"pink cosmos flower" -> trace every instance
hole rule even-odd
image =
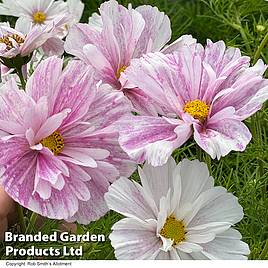
[[[104,215],[108,210],[103,197],[111,182],[115,181],[120,175],[129,176],[135,170],[135,165],[121,149],[118,143],[118,135],[116,122],[129,111],[129,105],[120,92],[97,90],[96,85],[95,74],[91,68],[84,65],[79,61],[71,61],[63,72],[63,60],[51,57],[41,63],[27,82],[26,91],[18,89],[16,82],[12,79],[3,85],[0,91],[0,149],[1,183],[8,194],[16,201],[22,205],[44,216],[57,219],[66,219],[86,224]]]
[[[124,72],[130,64],[132,59],[141,57],[144,53],[160,51],[167,53],[177,49],[185,43],[189,44],[197,42],[190,36],[183,36],[169,46],[165,47],[171,37],[170,19],[164,13],[159,11],[157,7],[146,5],[133,9],[130,5],[128,9],[121,5],[115,0],[111,0],[102,4],[99,10],[101,15],[95,14],[89,19],[89,24],[77,24],[72,27],[65,43],[65,51],[77,57],[97,69],[102,81],[124,92],[138,112],[148,114],[157,114],[155,107],[151,105],[152,101],[146,96],[134,85],[128,84],[124,77]]]
[[[51,37],[51,33],[52,27],[35,27],[26,35],[25,35],[17,30],[12,28],[7,25],[0,25],[0,58],[13,58],[19,55],[23,57],[29,56],[33,51],[41,46]]]
[[[226,155],[231,151],[244,151],[251,138],[251,133],[242,121],[261,109],[262,105],[268,98],[268,80],[261,77],[267,68],[260,59],[254,67],[249,67],[250,58],[241,56],[239,49],[233,48],[226,48],[223,40],[216,43],[209,41],[204,49],[200,44],[189,46],[185,45],[180,51],[167,55],[159,53],[150,54],[139,59],[133,60],[131,65],[126,72],[127,79],[138,86],[142,91],[160,105],[165,108],[165,112],[156,117],[148,116],[131,116],[122,122],[119,141],[122,147],[130,156],[138,161],[142,162],[146,159],[155,166],[164,164],[175,149],[181,145],[193,135],[196,143],[213,158],[219,158]]]

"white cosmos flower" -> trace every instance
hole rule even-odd
[[[49,24],[53,21],[59,17],[64,17],[66,18],[64,23],[68,23],[70,16],[68,7],[66,2],[62,1],[48,0],[17,0],[9,1],[5,0],[0,6],[0,15],[8,15],[12,16],[19,17],[18,21],[16,23],[20,29],[24,28],[27,32],[32,25],[40,25]]]
[[[79,22],[82,16],[84,8],[84,4],[79,0],[67,0],[66,2],[61,0],[56,1],[54,0],[3,0],[0,4],[0,15],[7,15],[12,16],[19,17],[16,23],[17,27],[24,32],[28,32],[30,28],[34,25],[43,25],[49,24],[56,21],[56,25],[60,20],[62,31],[66,34],[67,33],[66,28],[70,27],[75,23]]]
[[[135,182],[122,178],[112,184],[105,198],[109,208],[127,217],[116,223],[112,228],[110,239],[117,259],[185,259],[189,260],[196,259],[247,259],[246,255],[250,253],[248,245],[241,241],[241,234],[230,226],[243,219],[243,210],[235,196],[222,187],[215,187],[213,178],[209,176],[209,172],[207,166],[197,160],[191,161],[185,159],[177,165],[172,157],[166,165],[159,167],[152,167],[146,163],[143,169],[139,169],[142,186]]]

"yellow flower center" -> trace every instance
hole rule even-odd
[[[11,39],[12,39],[19,45],[23,44],[25,40],[23,39],[25,38],[23,38],[17,34],[14,34],[10,35],[6,35],[1,38],[0,39],[0,43],[4,43],[6,46],[7,50],[9,50],[13,48],[14,47]]]
[[[44,22],[46,19],[46,14],[44,12],[40,11],[37,12],[33,14],[33,21],[38,24],[40,24],[44,23]]]
[[[175,217],[175,216],[172,215],[167,218],[165,223],[163,227],[160,232],[160,235],[168,239],[172,239],[173,241],[173,246],[174,246],[185,240],[185,227],[182,221],[177,220]]]
[[[204,102],[197,99],[197,100],[187,102],[184,107],[183,111],[189,114],[194,118],[199,120],[200,122],[204,123],[208,116],[210,107]]]
[[[119,79],[122,73],[126,70],[128,66],[121,66],[123,67],[119,68],[116,74],[117,79]]]
[[[54,155],[58,155],[63,149],[64,145],[64,140],[60,133],[57,131],[55,131],[49,136],[41,140],[40,143],[45,147],[46,147],[51,150],[54,154]]]

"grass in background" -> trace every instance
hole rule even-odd
[[[202,160],[207,162],[211,171],[211,175],[215,178],[216,184],[225,187],[239,198],[240,204],[244,207],[245,218],[235,227],[241,232],[244,241],[248,243],[251,250],[250,259],[268,259],[264,249],[268,236],[268,200],[267,196],[268,174],[268,108],[266,103],[264,109],[246,121],[254,137],[244,153],[232,153],[218,161],[211,160],[205,153],[198,150],[194,142],[190,141],[174,153],[174,157],[179,161],[184,158],[194,159],[197,155]],[[156,6],[170,17],[172,24],[173,40],[183,34],[192,34],[200,42],[205,44],[207,37],[213,41],[224,40],[228,45],[240,48],[243,54],[251,57],[252,63],[256,63],[257,59],[262,58],[267,65],[268,63],[268,2],[261,0],[162,0],[156,1],[152,0],[131,0],[133,6],[148,4]],[[78,225],[78,233],[84,233],[88,231],[92,233],[102,233],[106,235],[108,241],[104,243],[85,243],[83,259],[114,259],[114,254],[108,238],[112,225],[122,217],[114,212],[109,212],[101,219],[86,226]],[[33,226],[27,230],[31,233],[41,231],[48,234],[59,228],[59,222],[54,220],[46,220],[42,227],[37,228]],[[87,22],[89,16],[96,11],[102,0],[84,0],[86,6],[82,21]],[[37,247],[61,246],[61,243],[37,243]],[[0,244],[0,258],[8,259],[4,254],[5,243]],[[26,248],[32,245],[28,243],[16,243],[15,247]],[[27,211],[25,219],[29,221],[31,213]],[[139,180],[136,172],[131,179]],[[13,226],[13,231],[17,232],[19,226]],[[118,1],[126,6],[129,1]],[[3,22],[7,17],[1,17]],[[10,259],[15,259],[12,255]]]

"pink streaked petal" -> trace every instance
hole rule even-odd
[[[169,56],[172,62],[175,64],[176,72],[179,77],[180,87],[176,89],[180,94],[178,95],[184,96],[183,98],[185,101],[198,99],[200,92],[200,85],[202,77],[203,68],[202,63],[202,55],[199,51],[199,46],[197,45],[192,47],[186,46],[182,47],[179,51],[172,54],[172,56]],[[187,95],[183,95],[183,91],[187,92]],[[189,99],[185,98],[188,94]]]
[[[41,46],[51,37],[51,33],[49,31],[50,29],[43,26],[42,27],[36,26],[34,26],[27,35],[25,41],[22,46],[21,49],[21,53],[20,51],[21,56],[29,56],[33,51]]]
[[[222,89],[229,87],[228,82],[232,80],[243,68],[248,67],[249,63],[249,57],[242,57],[239,49],[235,48],[229,48],[227,49],[223,41],[221,41],[214,43],[208,40],[205,49],[203,62],[212,68],[218,81],[217,83],[213,83],[212,84],[210,80],[210,85],[207,84],[209,76],[205,73],[204,73],[201,85],[201,98],[209,104],[217,93],[218,94]],[[223,78],[221,82],[221,77]]]
[[[173,42],[172,44],[168,45],[161,50],[162,53],[167,54],[174,53],[172,52],[178,51],[184,46],[188,46],[195,45],[197,41],[197,40],[190,35],[183,35]]]
[[[26,130],[24,126],[25,126],[25,120],[24,116],[27,110],[32,108],[34,104],[32,99],[23,91],[18,89],[16,82],[13,78],[8,81],[2,85],[0,93],[0,119],[10,123],[10,127],[16,132],[11,134],[19,134]],[[5,127],[3,122],[2,126]]]
[[[157,7],[153,7],[148,5],[143,5],[145,6],[140,6],[135,9],[137,10],[142,16],[145,21],[145,26],[141,35],[135,49],[134,56],[136,58],[140,57],[144,54],[151,52],[161,51],[159,50],[165,45],[166,45],[171,38],[171,30],[170,21],[167,15],[159,11]]]
[[[69,177],[69,170],[67,165],[59,159],[59,157],[54,155],[48,148],[44,147],[43,148],[41,153],[47,157],[60,171],[61,169],[62,174],[67,177]]]
[[[103,26],[103,30],[101,34],[103,43],[106,44],[107,57],[110,59],[110,62],[116,72],[120,67],[128,65],[132,57],[138,41],[141,35],[145,25],[145,22],[140,13],[131,8],[128,9],[114,1],[110,1],[102,4],[100,8],[100,13],[102,18]]]
[[[77,165],[83,166],[84,167],[93,166],[97,166],[96,162],[95,162],[93,158],[91,162],[88,161],[90,161],[89,159],[86,163],[85,161],[82,162],[72,157],[66,156],[59,156],[59,160],[60,159],[65,162],[69,164],[70,163]]]
[[[102,76],[100,77],[111,76],[112,79],[116,79],[114,71],[111,65],[107,59],[102,53],[96,46],[91,44],[88,44],[83,47],[83,51],[86,58],[86,62],[90,64],[99,72],[101,72]],[[104,80],[107,81],[107,78]]]
[[[209,154],[213,159],[217,157],[217,159],[227,155],[231,150],[238,151],[244,151],[247,145],[250,141],[252,136],[248,129],[243,123],[238,120],[231,118],[223,118],[217,122],[210,124],[209,122],[205,130],[201,125],[194,124],[194,137],[198,145]]]
[[[84,182],[92,180],[91,179],[91,177],[89,173],[84,170],[84,168],[77,165],[71,165],[72,169],[72,176],[78,178],[82,181]]]
[[[70,109],[66,109],[61,112],[57,114],[55,114],[48,118],[44,123],[36,134],[35,139],[36,142],[40,142],[40,140],[49,136],[50,135],[59,128],[62,124],[64,119],[67,117],[68,113],[70,113],[71,110]]]
[[[38,213],[44,216],[56,219],[61,219],[71,217],[78,210],[78,203],[76,195],[70,190],[69,185],[73,182],[68,181],[68,177],[65,177],[66,182],[64,188],[59,191],[58,189],[60,185],[57,185],[58,181],[54,184],[55,188],[51,186],[51,191],[50,198],[45,200],[42,199],[37,192],[33,195],[36,161],[38,153],[30,151],[28,143],[24,138],[15,138],[4,143],[0,143],[0,163],[5,166],[5,169],[1,179],[6,192],[16,201],[25,207]],[[49,189],[40,188],[40,193],[43,189],[42,196],[46,199],[49,195]],[[53,165],[58,165],[54,158]]]
[[[76,121],[80,120],[87,112],[90,105],[95,98],[97,81],[95,77],[95,74],[91,67],[84,65],[81,61],[73,60],[68,65],[65,69],[62,75],[62,80],[57,92],[55,94],[55,105],[52,113],[58,113],[65,109],[72,109],[68,116],[63,123],[64,127],[71,124]]]
[[[91,196],[89,188],[87,187],[87,183],[80,180],[80,178],[78,178],[72,177],[72,182],[69,186],[72,191],[76,196],[78,199],[78,200],[86,202],[86,201],[90,200]]]
[[[41,97],[45,96],[47,97],[50,109],[49,114],[53,108],[54,104],[55,97],[54,96],[56,89],[58,85],[59,77],[61,76],[63,65],[63,60],[56,57],[50,57],[40,63],[33,74],[29,79],[26,86],[26,92],[37,102]]]
[[[89,167],[95,168],[97,167],[97,163],[94,159],[92,154],[92,150],[87,151],[89,150],[86,148],[80,148],[70,147],[68,148],[64,147],[61,153],[62,154],[67,156],[73,159],[78,163],[79,163],[84,166]]]
[[[36,154],[32,153],[27,153],[24,148],[24,154],[22,158],[20,153],[22,153],[21,148],[17,145],[16,154],[8,154],[15,158],[5,160],[6,163],[4,172],[1,178],[1,183],[8,194],[17,202],[26,207],[27,207],[33,191],[34,187],[35,168],[36,160]],[[18,151],[20,154],[17,154]]]
[[[64,52],[64,41],[59,38],[55,37],[51,37],[43,44],[41,48],[46,56],[61,56]]]
[[[102,170],[85,168],[84,171],[89,173],[92,178],[90,181],[84,182],[86,186],[90,193],[90,199],[87,201],[79,201],[79,208],[73,217],[70,217],[66,220],[71,221],[77,221],[82,224],[87,224],[91,221],[95,221],[104,215],[109,210],[104,199],[104,195],[108,190],[109,184],[108,179],[103,176],[99,176],[104,173]],[[72,173],[72,169],[71,167],[71,175]]]
[[[33,130],[34,129],[29,128],[31,129],[27,129],[25,133],[25,136],[27,140],[28,141],[30,146],[33,147],[35,146],[35,142],[34,140],[35,134]],[[42,150],[42,147],[41,148]]]
[[[267,101],[268,97],[268,83],[266,86],[260,89],[259,90],[256,94],[256,95],[251,98],[243,107],[238,110],[237,109],[236,115],[239,120],[244,120],[252,115],[262,108],[262,105]]]
[[[263,79],[262,76],[267,67],[260,59],[257,64],[250,68],[246,69],[232,82],[230,90],[225,90],[219,93],[215,98],[213,106],[213,111],[214,113],[225,107],[229,106],[233,106],[236,110],[237,116],[242,120],[250,116],[255,112],[260,109],[263,103],[267,100],[268,84],[267,80]]]
[[[47,120],[48,116],[48,108],[49,110],[47,98],[46,96],[42,96],[37,102],[38,103],[34,103],[32,107],[30,105],[26,111],[24,115],[24,119],[25,123],[24,124],[26,128],[31,128],[35,133],[39,130],[43,123]]]
[[[84,53],[83,48],[85,45],[90,44],[99,43],[100,39],[100,34],[93,28],[95,27],[91,27],[87,24],[86,24],[79,23],[72,26],[66,39],[65,46],[65,48],[66,52],[71,54],[86,62],[87,58]]]
[[[62,182],[62,174],[70,174],[66,165],[53,155],[48,153],[47,152],[45,148],[41,153],[38,154],[36,166],[35,179],[34,184],[33,195],[34,195],[36,191],[42,199],[49,199],[51,195],[52,189],[53,188],[59,189],[61,183],[62,184],[62,189],[65,183],[64,179]],[[56,185],[56,187],[53,186]]]
[[[184,102],[182,98],[176,94],[177,82],[177,75],[171,67],[170,69],[169,59],[164,55],[160,53],[151,53],[139,59],[135,59],[131,61],[131,65],[126,69],[125,74],[129,82],[139,88],[148,96],[155,102],[173,112],[177,111],[182,109]],[[166,92],[169,92],[169,95],[172,95],[172,103],[170,104],[166,97]]]
[[[16,134],[23,133],[25,130],[25,128],[19,124],[15,122],[5,121],[7,120],[1,120],[0,118],[0,126],[1,130],[11,134]]]
[[[129,156],[123,151],[118,142],[118,132],[112,129],[112,130],[106,128],[98,132],[94,132],[87,136],[83,138],[75,137],[66,138],[65,141],[68,146],[87,146],[88,148],[92,147],[92,151],[95,148],[100,148],[109,151],[110,154],[109,157],[103,160],[111,164],[118,169],[119,172],[116,177],[110,175],[111,177],[111,181],[119,177],[119,174],[122,176],[128,177],[135,171],[136,167],[136,163],[130,160]],[[98,165],[100,162],[98,160]]]
[[[120,175],[119,171],[117,170],[116,166],[111,163],[103,161],[97,161],[98,169],[103,172],[102,176],[105,176],[107,180],[111,183],[112,183],[118,179]],[[109,161],[108,159],[107,161]]]
[[[78,208],[78,201],[77,197],[73,191],[69,186],[72,185],[72,181],[65,178],[66,182],[64,188],[59,191],[56,188],[52,189],[50,198],[45,200],[40,198],[37,192],[32,196],[30,196],[29,201],[25,206],[37,213],[50,218],[55,219],[65,219],[73,216],[77,212]]]
[[[138,88],[133,88],[129,89],[124,89],[124,93],[126,97],[130,100],[133,106],[135,112],[139,113],[141,115],[149,115],[156,116],[158,115],[157,110],[157,105],[153,103],[153,101],[142,91]]]
[[[50,198],[51,196],[52,189],[51,184],[47,181],[40,179],[36,184],[34,188],[33,194],[38,193],[38,195],[39,195],[41,199],[46,200]]]
[[[172,152],[175,149],[184,143],[189,137],[191,133],[191,128],[189,124],[185,124],[178,120],[172,123],[167,121],[165,118],[144,116],[130,116],[120,122],[119,142],[124,151],[126,151],[131,158],[133,158],[139,162],[142,162],[146,159],[154,165],[161,165],[165,163]]]
[[[59,191],[63,189],[65,185],[65,181],[64,176],[60,175],[59,174],[57,181],[53,184],[53,188],[59,190]]]
[[[116,91],[111,88],[108,89],[100,88],[99,89],[94,100],[91,104],[86,115],[83,120],[91,123],[95,128],[95,130],[101,129],[107,127],[113,126],[115,122],[119,120],[126,115],[131,113],[131,105],[129,101],[125,98],[122,92]],[[105,109],[102,108],[105,107]]]

